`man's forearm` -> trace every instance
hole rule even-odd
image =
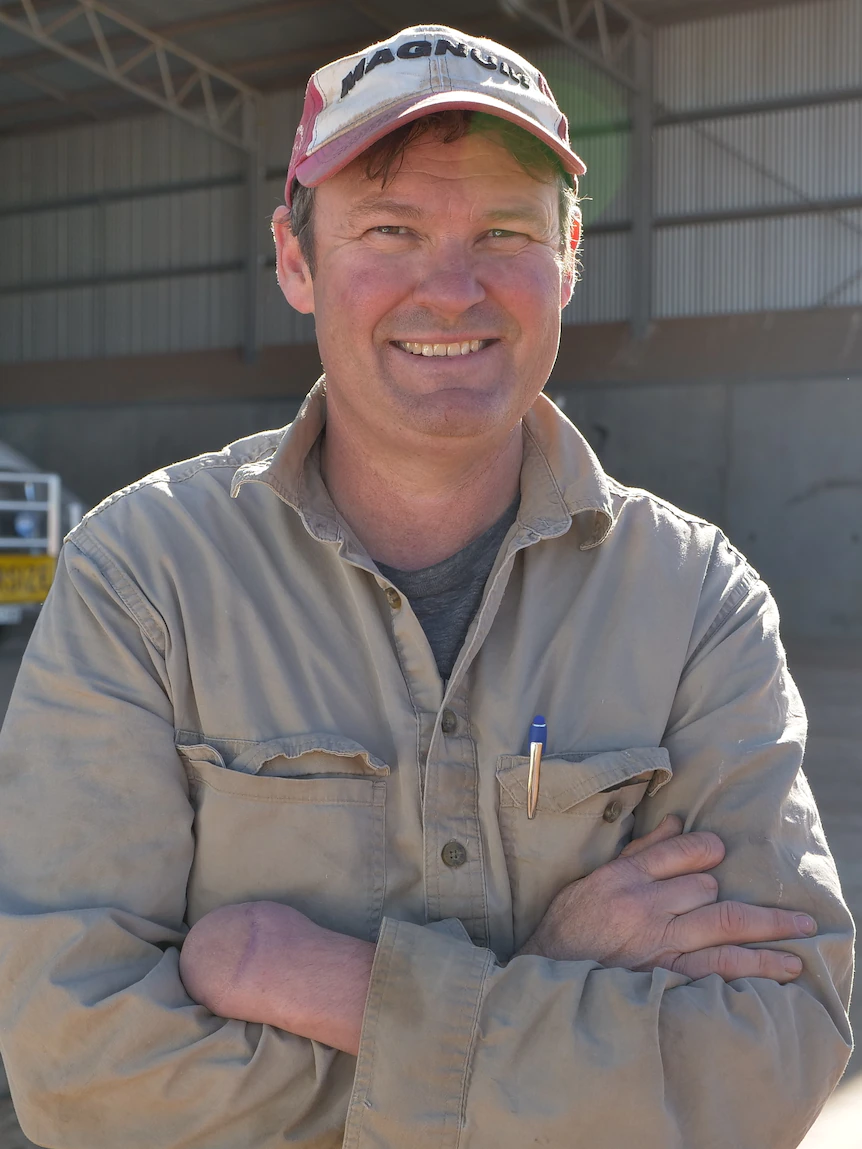
[[[191,930],[181,951],[180,972],[189,995],[219,1016],[272,1025],[354,1055],[358,1053],[363,1014],[375,949],[374,944],[321,928],[293,908],[272,902],[254,902],[224,907],[205,916]]]
[[[664,966],[697,978],[716,971],[728,980],[755,975],[788,982],[799,975],[803,966],[798,957],[778,951],[741,949],[740,943],[809,936],[817,925],[805,916],[805,929],[791,912],[739,906],[734,908],[762,918],[733,928],[733,914],[723,914],[717,899],[717,882],[700,871],[714,867],[725,854],[722,845],[714,836],[681,838],[682,822],[670,817],[640,847],[641,866],[623,857],[564,889],[553,902],[537,934],[556,942],[551,946],[528,943],[521,952],[560,959],[585,959],[639,971]],[[180,968],[189,995],[220,1016],[272,1025],[356,1055],[374,954],[371,943],[321,928],[293,908],[274,902],[251,902],[222,908],[202,918],[191,930],[183,949]],[[725,970],[709,962],[734,955],[736,963]],[[680,856],[672,867],[662,851],[676,851]],[[574,952],[566,938],[573,932],[578,944]],[[707,890],[690,883],[711,882]],[[654,874],[645,863],[653,858]],[[688,932],[678,926],[690,921]],[[634,842],[623,854],[638,848]]]

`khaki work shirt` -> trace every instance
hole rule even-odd
[[[525,418],[520,510],[498,556],[449,682],[444,683],[410,603],[390,585],[335,511],[318,471],[325,399],[319,383],[293,425],[163,470],[108,499],[73,530],[22,668],[0,744],[0,1036],[21,1125],[35,1142],[65,1149],[274,1149],[278,1146],[361,1149],[523,1149],[528,1145],[617,1149],[635,1133],[640,1149],[776,1149],[797,1145],[848,1059],[852,927],[801,763],[806,719],[778,638],[776,611],[764,584],[714,526],[607,477],[580,434],[545,396]],[[806,965],[798,984],[683,976],[511,955],[532,932],[557,890],[608,861],[674,811],[690,829],[714,829],[728,849],[717,874],[722,897],[807,911],[819,922],[818,937],[786,944]],[[177,971],[186,927],[219,905],[255,899],[283,900],[325,926],[378,942],[358,1059],[274,1028],[216,1017],[187,997]],[[526,818],[527,737],[534,714],[547,716],[548,740],[535,819]]]

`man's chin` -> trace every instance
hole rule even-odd
[[[460,438],[487,434],[497,428],[503,429],[516,420],[511,413],[511,403],[499,389],[483,390],[469,386],[461,387],[446,387],[424,395],[401,391],[399,395],[402,425],[423,434]]]

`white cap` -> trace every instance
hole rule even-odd
[[[443,25],[424,25],[407,28],[359,53],[337,60],[316,71],[308,82],[301,122],[296,133],[284,194],[289,206],[293,180],[312,188],[344,168],[377,140],[409,122],[435,112],[454,109],[472,110],[498,116],[530,132],[557,154],[565,171],[574,176],[584,174],[586,167],[569,145],[567,120],[557,104],[544,76],[522,57],[491,40],[470,36]]]

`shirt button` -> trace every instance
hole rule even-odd
[[[622,803],[618,800],[614,799],[608,803],[603,813],[603,818],[606,822],[611,823],[615,822],[619,817],[622,811]]]
[[[465,847],[460,843],[456,841],[450,841],[442,848],[441,855],[443,862],[448,866],[454,868],[459,867],[465,863],[467,859],[467,853]]]
[[[449,709],[444,709],[441,716],[441,729],[444,734],[450,734],[454,732],[457,726],[457,719],[455,714]]]
[[[393,610],[397,610],[400,609],[402,602],[401,597],[397,590],[392,587],[388,587],[385,592],[388,603]]]

